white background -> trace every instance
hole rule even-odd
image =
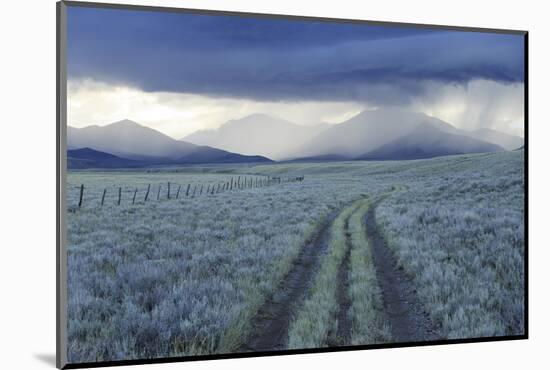
[[[54,368],[55,347],[55,31],[55,0],[11,1],[2,3],[0,42],[0,97],[0,213],[0,281],[1,285],[0,318],[0,367],[6,369]],[[549,191],[547,155],[550,123],[547,112],[550,105],[549,86],[550,48],[548,13],[542,1],[471,1],[467,0],[435,1],[424,0],[402,1],[385,0],[377,1],[340,0],[334,1],[277,0],[263,1],[246,0],[160,1],[148,0],[136,1],[126,0],[127,3],[166,6],[393,21],[530,30],[530,151],[530,213],[530,340],[522,341],[365,351],[156,365],[148,365],[140,368],[173,369],[275,369],[301,367],[326,369],[347,368],[390,369],[403,366],[408,369],[474,369],[492,368],[511,369],[548,367],[548,351],[550,344],[548,271],[550,258],[546,217]]]

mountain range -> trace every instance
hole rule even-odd
[[[251,155],[262,155],[275,160],[288,158],[298,151],[300,147],[317,134],[330,127],[330,124],[323,123],[311,126],[304,126],[264,114],[252,114],[241,119],[228,121],[217,129],[199,130],[183,138],[185,141],[200,145],[206,145],[225,150]]]
[[[457,130],[445,130],[437,127],[432,123],[426,122],[417,126],[409,133],[377,148],[357,158],[359,159],[384,160],[392,160],[415,159],[429,158],[446,155],[502,151],[504,149],[500,146],[463,135]]]
[[[232,120],[213,130],[201,130],[185,137],[186,141],[247,154],[252,153],[260,154],[276,160],[317,160],[392,159],[418,159],[444,155],[511,150],[523,145],[523,138],[506,134],[490,129],[481,129],[474,131],[461,130],[442,120],[398,107],[364,111],[340,124],[321,124],[313,126],[303,126],[262,114],[254,114],[238,120]]]
[[[91,126],[80,128],[68,127],[67,135],[68,157],[68,168],[89,168],[140,167],[152,165],[189,164],[212,163],[239,163],[272,162],[269,158],[256,155],[243,155],[205,146],[197,145],[183,141],[176,140],[155,130],[129,120],[123,120],[104,126]]]
[[[314,137],[304,146],[301,152],[296,153],[296,158],[304,157],[308,158],[325,157],[330,155],[348,159],[418,159],[446,155],[499,151],[511,146],[515,148],[518,141],[524,141],[520,138],[511,144],[515,137],[492,130],[484,130],[482,138],[478,138],[478,132],[461,130],[442,120],[423,114],[400,109],[378,109],[371,111],[364,111],[344,122],[333,126]]]
[[[95,168],[140,167],[154,165],[215,163],[240,163],[271,162],[275,160],[312,161],[362,160],[402,160],[428,158],[446,155],[514,150],[523,146],[522,138],[485,128],[473,131],[461,130],[442,120],[423,114],[395,108],[364,111],[341,124],[323,124],[304,126],[263,114],[254,114],[238,120],[231,120],[216,129],[198,131],[178,140],[127,119],[104,126],[90,126],[82,128],[68,127],[67,139],[69,168]]]

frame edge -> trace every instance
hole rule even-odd
[[[56,206],[56,282],[56,367],[60,369],[67,365],[67,280],[65,244],[66,234],[64,211],[65,207],[65,186],[66,158],[65,154],[66,142],[66,117],[67,93],[66,89],[67,83],[66,58],[67,23],[67,6],[65,2],[59,0],[56,4]]]

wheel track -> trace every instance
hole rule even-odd
[[[240,351],[273,351],[286,349],[288,338],[288,328],[292,317],[296,309],[304,300],[318,270],[320,256],[327,250],[330,233],[330,226],[341,211],[337,210],[330,213],[314,235],[304,245],[288,273],[274,293],[270,296],[260,308],[252,320],[253,321],[251,333],[245,343],[241,346]]]
[[[346,218],[344,224],[345,244],[346,249],[345,254],[337,274],[338,288],[337,294],[338,310],[336,317],[338,323],[335,335],[329,337],[328,343],[333,346],[341,346],[349,344],[351,337],[351,321],[349,317],[348,312],[351,306],[351,300],[349,294],[349,283],[350,261],[351,250],[352,246],[351,237],[349,230],[349,221],[351,217],[358,210],[356,209]]]
[[[371,247],[378,283],[381,290],[384,304],[384,313],[391,326],[392,342],[398,343],[435,340],[440,339],[434,326],[417,296],[413,281],[404,272],[398,265],[395,257],[387,245],[377,224],[375,218],[376,209],[383,198],[374,202],[365,215],[366,234]]]

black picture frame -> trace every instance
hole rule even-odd
[[[351,351],[374,349],[426,346],[518,340],[529,339],[529,287],[528,280],[529,274],[528,209],[529,169],[528,165],[529,149],[529,47],[529,32],[525,30],[500,29],[380,21],[274,14],[151,6],[72,1],[61,1],[56,4],[57,50],[56,75],[56,123],[57,127],[56,150],[56,291],[56,367],[62,369],[67,369],[166,363],[240,358]],[[524,40],[524,176],[524,233],[525,237],[524,252],[524,334],[509,336],[451,339],[417,342],[409,342],[291,350],[285,350],[193,356],[92,362],[82,363],[67,363],[66,352],[66,330],[62,326],[67,324],[66,306],[67,300],[66,285],[67,275],[65,266],[67,262],[65,246],[66,238],[65,218],[67,214],[64,193],[67,162],[66,154],[67,98],[66,42],[67,7],[105,8],[126,10],[233,16],[275,19],[291,19],[308,21],[353,24],[393,26],[489,33],[521,35]]]

